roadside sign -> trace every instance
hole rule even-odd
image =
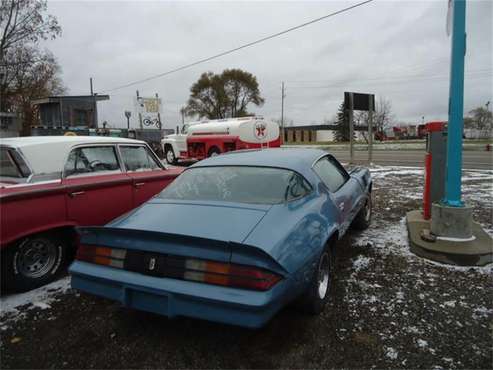
[[[359,93],[349,92],[344,92],[344,101],[345,107],[350,108],[350,101],[349,94],[352,94],[353,100],[352,108],[355,110],[368,111],[370,110],[370,96],[373,97],[371,106],[371,110],[375,112],[375,103],[374,94]]]
[[[148,128],[153,128],[154,125],[156,128],[160,128],[160,117],[161,103],[161,99],[157,97],[139,97],[141,96],[135,98],[136,111],[137,111],[143,125]]]

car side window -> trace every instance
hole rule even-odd
[[[120,146],[120,150],[122,157],[124,163],[127,170],[131,172],[144,171],[156,170],[161,168],[147,148],[144,146]]]
[[[103,146],[99,147],[82,147],[73,149],[70,153],[64,168],[65,177],[81,175],[90,175],[117,172],[121,172],[114,147],[110,146]]]
[[[313,167],[314,171],[315,171],[322,181],[328,188],[331,192],[335,192],[344,185],[344,184],[348,179],[348,175],[344,170],[334,163],[334,160],[326,156],[317,161]]]

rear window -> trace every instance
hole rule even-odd
[[[13,149],[4,148],[0,148],[0,176],[5,177],[23,178],[28,177],[30,173],[29,169],[20,155]]]
[[[147,148],[143,146],[120,146],[120,151],[127,171],[137,172],[138,171],[146,171],[160,169],[159,165],[156,162]]]
[[[219,167],[202,167],[192,168],[183,172],[179,177],[159,194],[159,198],[168,199],[191,200],[220,201],[259,204],[275,204],[300,198],[308,194],[311,190],[309,183],[298,173],[285,169],[262,167],[245,167],[235,166]]]

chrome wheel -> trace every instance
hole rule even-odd
[[[330,279],[330,261],[328,253],[324,252],[320,260],[318,270],[318,294],[320,299],[324,299],[327,293],[329,287]]]
[[[175,156],[173,150],[169,149],[166,153],[166,160],[169,164],[173,164],[175,161]]]
[[[34,239],[32,240],[28,240],[23,244],[21,245],[14,261],[16,270],[25,277],[35,279],[43,276],[50,272],[56,264],[57,258],[57,248],[54,244],[42,239]]]

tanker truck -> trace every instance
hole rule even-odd
[[[204,121],[192,122],[184,126],[181,134],[171,135],[164,137],[162,141],[163,150],[165,154],[166,161],[170,164],[174,164],[178,159],[185,160],[199,160],[226,152],[244,149],[275,147],[279,147],[281,143],[279,127],[275,122],[265,120],[261,117],[243,117],[239,118],[234,118]]]

